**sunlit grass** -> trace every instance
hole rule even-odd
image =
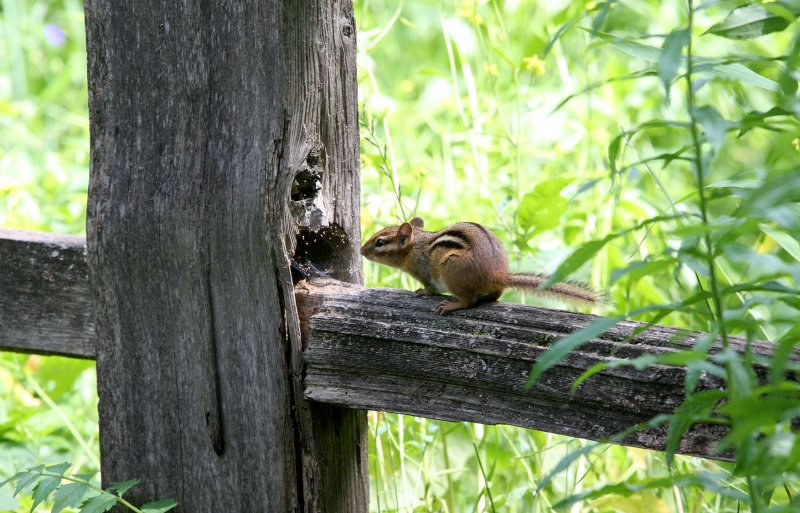
[[[685,128],[635,128],[650,120],[687,122],[685,98],[674,85],[668,105],[658,77],[640,78],[648,64],[598,40],[579,28],[597,23],[603,3],[561,5],[527,2],[406,2],[400,7],[365,1],[356,4],[360,29],[360,93],[365,115],[377,132],[362,142],[363,222],[365,235],[405,217],[421,215],[432,230],[463,220],[477,221],[491,228],[504,240],[516,269],[551,272],[572,248],[659,215],[682,216],[672,225],[654,224],[613,241],[576,275],[610,291],[619,314],[644,306],[681,301],[709,283],[698,266],[683,264],[679,250],[692,233],[698,197],[689,160],[680,152],[667,168],[650,156],[681,151],[688,141]],[[377,445],[383,447],[378,466],[373,460],[373,511],[549,511],[561,498],[607,483],[632,483],[670,475],[663,453],[605,446],[581,458],[540,491],[537,483],[567,454],[586,442],[509,427],[474,427],[420,419],[401,421],[384,415],[370,416]],[[796,119],[786,118],[787,133],[752,131],[737,139],[729,138],[714,156],[708,183],[760,181],[772,173],[790,171],[800,157],[791,147],[792,134],[799,130]],[[741,511],[747,505],[698,487],[674,487],[640,492],[629,497],[611,495],[574,505],[570,511]],[[612,4],[600,29],[617,34],[652,34],[641,42],[659,47],[662,36],[685,21],[684,4],[635,1]],[[712,103],[728,120],[772,105],[769,92],[730,83],[705,85],[696,92],[699,104]],[[788,46],[790,32],[735,43],[715,36],[696,37],[695,52],[708,57],[749,54],[766,56]],[[429,437],[422,464],[411,457],[400,480],[402,453],[386,454],[401,427],[415,426],[416,435],[406,434],[406,441]],[[717,264],[724,284],[739,284],[768,271],[755,260],[744,266],[721,254]],[[416,289],[414,280],[396,270],[367,263],[366,283]],[[708,471],[731,477],[731,465],[680,456],[672,469],[673,476]],[[661,323],[709,330],[709,311],[702,306],[669,314]],[[773,339],[788,327],[765,306],[753,305],[758,338]],[[696,12],[697,35],[724,17],[730,7],[721,5]],[[531,209],[526,198],[539,198],[536,190],[563,177],[568,185]],[[736,205],[734,197],[712,203],[712,216],[727,215]],[[610,146],[618,134],[624,133],[614,158],[619,174],[609,173]],[[797,480],[786,491],[776,490],[772,504],[786,504],[788,492],[796,496]],[[775,80],[780,66],[765,63],[754,69]],[[380,172],[378,152],[387,145],[390,173]],[[749,489],[741,477],[722,478],[733,491]],[[649,273],[618,272],[639,261],[648,263]],[[578,20],[552,45],[549,38],[573,18]],[[481,467],[488,476],[493,501],[489,502]],[[527,299],[516,293],[506,293],[504,300]],[[748,301],[752,295],[742,292],[737,300]],[[408,487],[425,493],[404,494]]]

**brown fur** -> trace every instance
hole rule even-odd
[[[490,231],[477,223],[458,223],[437,232],[425,232],[423,220],[416,217],[409,222],[386,228],[373,235],[361,248],[361,254],[371,260],[400,269],[409,273],[422,283],[424,287],[416,292],[421,295],[430,295],[450,291],[458,301],[443,301],[437,305],[436,312],[443,315],[456,310],[469,308],[481,302],[497,300],[505,288],[517,288],[581,305],[596,305],[601,303],[601,296],[587,285],[570,282],[558,283],[547,289],[539,289],[548,276],[537,274],[512,274],[508,272],[508,260],[507,255],[498,238]]]

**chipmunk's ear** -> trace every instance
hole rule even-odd
[[[422,229],[424,226],[424,220],[419,217],[414,217],[409,222],[412,227]]]
[[[412,236],[413,230],[412,224],[406,222],[399,226],[398,232],[401,240],[401,244],[405,244],[407,240]]]

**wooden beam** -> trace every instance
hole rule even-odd
[[[573,396],[570,392],[571,384],[584,371],[599,362],[675,351],[690,347],[700,335],[657,325],[628,342],[621,343],[640,323],[624,321],[571,354],[563,362],[545,374],[531,391],[524,390],[531,368],[551,343],[592,321],[596,316],[506,303],[492,303],[441,318],[432,311],[440,298],[417,298],[413,293],[389,289],[368,289],[334,283],[323,283],[315,285],[305,284],[296,291],[297,304],[301,305],[301,320],[308,324],[304,355],[306,365],[305,392],[308,399],[347,407],[387,411],[445,420],[512,425],[595,440],[606,439],[634,425],[672,411],[684,400],[684,368],[656,364],[642,371],[627,367],[608,370],[586,381]],[[691,429],[681,442],[680,453],[727,459],[714,451],[725,430],[721,426],[703,425]],[[653,449],[664,449],[666,429],[646,429],[623,439],[622,444]],[[754,353],[767,356],[771,350],[767,343],[751,343]],[[699,385],[706,388],[722,386],[720,382],[705,375]],[[739,351],[744,350],[744,340],[734,338],[731,345]]]
[[[299,232],[308,240],[301,248],[308,258],[324,256],[330,272],[341,279],[359,279],[359,152],[355,29],[352,0],[241,0],[233,2],[189,2],[86,0],[86,12],[91,160],[87,222],[88,268],[97,314],[97,375],[103,484],[138,477],[143,482],[126,494],[136,503],[172,496],[180,503],[175,512],[286,512],[365,513],[368,509],[367,426],[365,412],[309,404],[302,396],[299,324],[295,311],[290,262]]]
[[[85,242],[83,237],[57,234],[0,229],[0,350],[66,356],[81,358],[95,358],[94,320],[92,302],[89,293],[85,252]]]

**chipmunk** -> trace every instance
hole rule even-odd
[[[509,273],[507,254],[496,235],[479,224],[468,222],[458,223],[436,232],[423,231],[424,221],[418,217],[397,226],[388,227],[375,233],[361,248],[361,255],[370,260],[397,268],[409,273],[423,284],[424,288],[416,291],[418,295],[431,295],[450,292],[458,299],[439,302],[435,311],[441,315],[458,310],[470,308],[481,302],[497,300],[506,288],[517,288],[575,304],[593,306],[603,303],[602,295],[586,284],[569,282],[558,283],[546,289],[539,288],[549,277],[543,274]]]

